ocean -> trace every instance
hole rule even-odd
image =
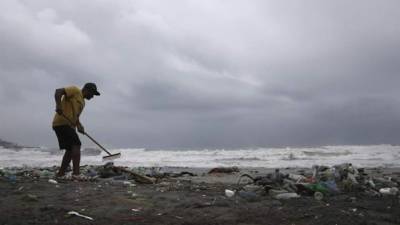
[[[127,149],[109,149],[113,153],[121,152],[122,156],[121,158],[114,160],[115,165],[134,167],[160,167],[164,166],[173,167],[194,167],[198,168],[229,167],[233,166],[242,167],[255,167],[276,168],[297,167],[308,168],[314,165],[323,165],[330,166],[345,163],[351,163],[356,166],[361,167],[400,167],[400,146],[384,145],[354,146],[346,146],[339,146],[305,147],[299,148],[292,147],[282,148],[265,148],[243,149],[192,149],[170,150]],[[47,149],[48,148],[25,148],[18,150],[0,148],[0,167],[27,166],[49,166],[60,165],[62,157],[63,151]],[[92,154],[82,154],[81,161],[81,165],[101,165],[105,163],[102,160],[103,153],[94,155]]]

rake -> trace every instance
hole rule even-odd
[[[104,151],[108,154],[107,156],[103,156],[103,161],[107,160],[111,160],[116,159],[121,157],[121,153],[118,153],[112,154],[102,146],[88,134],[85,131],[84,134],[85,135],[92,141],[97,145]]]
[[[112,154],[88,134],[85,132],[82,133],[85,135],[99,147],[109,155],[103,156],[103,161],[116,159],[121,157],[121,153]],[[67,121],[73,125],[72,121],[67,117],[63,114],[61,114]]]

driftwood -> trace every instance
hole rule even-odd
[[[154,184],[156,180],[156,179],[143,175],[139,174],[122,167],[114,167],[121,171],[121,172],[129,174],[136,182],[146,184]]]
[[[208,174],[221,173],[232,173],[239,172],[239,171],[238,167],[216,167],[218,168],[214,168],[209,171]]]

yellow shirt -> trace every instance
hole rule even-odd
[[[53,127],[57,126],[68,125],[75,127],[76,127],[77,122],[81,113],[82,112],[85,105],[85,103],[83,95],[81,89],[75,86],[65,87],[66,96],[64,94],[61,100],[61,105],[63,112],[63,113],[71,122],[67,120],[62,116],[57,113],[55,113],[55,114],[52,125]],[[73,122],[73,124],[70,123]]]

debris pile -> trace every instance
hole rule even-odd
[[[357,168],[350,163],[344,163],[333,166],[314,165],[308,173],[304,170],[299,170],[298,173],[283,173],[278,169],[271,173],[261,176],[254,176],[247,174],[238,175],[237,188],[233,190],[225,189],[225,195],[229,198],[235,196],[239,196],[248,200],[254,200],[262,196],[268,196],[278,199],[283,199],[298,198],[304,196],[313,196],[316,200],[321,200],[329,196],[346,193],[359,193],[368,196],[378,197],[387,196],[399,196],[399,189],[400,180],[396,177],[392,177],[382,174],[369,175],[364,168]],[[179,172],[162,172],[162,168],[132,168],[116,166],[111,162],[101,166],[81,166],[81,173],[90,179],[84,181],[113,181],[112,183],[120,183],[132,189],[135,184],[156,184],[161,192],[183,188],[188,189],[198,190],[197,184],[193,183],[176,180],[175,181],[167,180],[182,177],[191,177],[199,175],[187,171]],[[55,177],[58,167],[35,168],[25,167],[11,167],[9,168],[0,168],[0,178],[5,179],[11,183],[17,183],[21,177],[27,177],[33,179],[47,179],[49,183],[57,185],[60,181]],[[231,167],[225,168],[214,168],[202,176],[213,176],[216,174],[229,174],[234,175],[240,172],[237,167]]]
[[[398,196],[399,192],[398,188],[400,183],[399,179],[383,175],[379,177],[370,175],[366,173],[364,168],[357,168],[349,162],[344,164],[336,165],[331,167],[327,166],[315,165],[312,168],[312,174],[307,174],[303,173],[297,174],[292,173],[282,174],[278,168],[272,173],[262,176],[253,177],[248,174],[243,174],[239,177],[237,185],[240,187],[236,191],[239,195],[245,193],[248,195],[251,193],[259,195],[268,195],[278,199],[297,198],[301,196],[314,196],[314,199],[321,200],[325,197],[345,193],[355,192],[371,196]],[[249,178],[252,182],[243,184],[242,179]]]

